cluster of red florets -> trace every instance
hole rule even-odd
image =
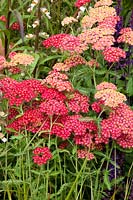
[[[11,28],[10,26],[11,30],[15,30],[19,31],[20,30],[20,26],[18,22],[14,22],[11,26]]]
[[[43,92],[43,87],[40,81],[33,79],[29,80],[25,80],[21,82],[18,82],[14,80],[9,78],[6,78],[0,81],[1,85],[1,90],[3,91],[4,97],[5,98],[9,100],[9,104],[12,106],[13,105],[19,106],[20,105],[24,102],[30,102],[30,101],[38,96],[39,92]]]
[[[87,3],[90,3],[91,0],[78,0],[75,2],[75,6],[79,8]]]
[[[91,106],[92,110],[96,112],[96,113],[100,113],[102,110],[102,106],[104,105],[104,101],[103,100],[99,100],[99,101],[92,103]]]
[[[119,106],[115,108],[114,109],[110,114],[108,119],[106,119],[102,120],[101,125],[102,130],[100,135],[108,140],[110,138],[115,139],[118,144],[124,148],[132,148],[133,146],[133,112],[130,108],[130,107],[123,103],[121,104],[119,104]]]
[[[62,33],[64,34],[59,34],[53,35],[47,39],[42,42],[43,46],[47,48],[52,47],[59,48],[60,46],[60,44],[63,38],[67,36],[69,34]]]
[[[33,157],[34,163],[39,164],[37,165],[42,165],[47,163],[49,159],[50,160],[52,157],[52,155],[48,147],[37,147],[33,152],[34,156]]]

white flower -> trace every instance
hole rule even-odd
[[[35,20],[33,24],[32,25],[33,28],[37,27],[39,24],[39,20]]]
[[[32,34],[28,34],[25,36],[27,39],[31,39],[35,37],[36,36]]]
[[[42,13],[43,13],[49,18],[47,19],[51,19],[50,13],[47,9],[47,8],[44,7],[40,9]]]

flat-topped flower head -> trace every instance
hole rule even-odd
[[[99,0],[101,1],[97,1],[94,6],[95,8],[98,7],[104,6],[108,6],[112,5],[113,1],[111,0]]]
[[[121,59],[119,58],[126,58],[126,52],[120,48],[118,47],[109,47],[105,49],[102,53],[104,57],[105,60],[109,62],[117,62]]]
[[[87,3],[90,3],[91,0],[78,0],[75,2],[75,6],[78,8],[79,8]]]
[[[107,139],[111,138],[115,140],[121,147],[126,148],[133,148],[133,112],[127,104],[121,103],[116,108],[115,107],[111,113],[110,112],[109,118],[105,119],[102,120],[101,125],[101,137],[107,138]]]
[[[99,84],[96,86],[97,91],[98,90],[110,89],[117,90],[117,87],[112,83],[107,82],[103,82]]]
[[[101,22],[106,18],[112,16],[117,16],[115,8],[106,6],[101,6],[103,7],[90,8],[89,12],[89,16],[92,18],[94,18],[97,22]]]
[[[19,65],[17,64],[28,66],[26,65],[30,65],[34,60],[34,57],[30,55],[23,53],[18,53],[11,58],[11,63],[15,64],[13,65]]]
[[[104,101],[104,105],[109,107],[114,108],[116,107],[121,103],[125,102],[127,100],[125,95],[121,93],[116,91],[117,90],[111,89],[105,89],[97,91],[95,95],[95,99],[102,100]]]
[[[130,45],[133,45],[133,30],[130,28],[123,28],[120,32],[121,35],[118,37],[117,42],[120,43],[126,43]]]
[[[86,157],[87,160],[91,160],[95,158],[93,153],[89,152],[86,150],[77,150],[78,158],[85,159]]]
[[[52,155],[48,147],[37,147],[33,152],[34,156],[33,157],[34,163],[40,165],[46,164],[48,161],[49,160],[52,158]]]

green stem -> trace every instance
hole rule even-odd
[[[81,174],[83,170],[86,165],[87,161],[87,159],[85,159],[81,168],[77,175],[77,176],[68,194],[66,198],[64,199],[66,200],[70,200],[71,195],[78,180],[81,175]]]

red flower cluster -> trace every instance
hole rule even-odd
[[[102,105],[104,105],[104,101],[103,100],[99,100],[99,101],[92,103],[91,106],[92,110],[96,112],[96,113],[100,113],[102,110]]]
[[[42,42],[43,46],[46,48],[52,47],[59,48],[60,46],[60,44],[63,38],[69,35],[69,34],[62,33],[64,34],[59,34],[53,35],[48,38]]]
[[[48,147],[37,147],[33,152],[34,156],[33,157],[34,163],[39,164],[37,165],[42,165],[47,163],[49,159],[50,160],[52,157],[52,155]]]
[[[121,59],[119,58],[126,58],[126,54],[125,51],[124,51],[118,47],[110,47],[108,48],[107,48],[103,51],[104,59],[109,62],[117,62]]]
[[[18,22],[14,22],[11,26],[11,28],[10,26],[11,30],[15,30],[19,31],[20,30],[20,26]]]
[[[102,133],[101,137],[106,138],[107,140],[110,138],[115,139],[118,144],[124,148],[132,148],[133,146],[133,112],[130,108],[130,107],[123,103],[121,104],[119,104],[119,106],[113,109],[113,112],[111,112],[108,119],[106,119],[102,120],[101,124],[102,130],[101,135]]]
[[[75,2],[75,6],[79,8],[87,3],[90,3],[91,0],[78,0]]]
[[[89,103],[89,98],[86,96],[82,95],[78,92],[75,92],[74,95],[74,97],[70,99],[68,103],[68,108],[69,106],[70,111],[77,113],[82,112],[87,113],[89,110],[89,106],[88,101]]]
[[[29,102],[33,99],[37,97],[40,92],[43,92],[43,87],[40,81],[33,79],[29,80],[25,80],[21,82],[18,82],[14,80],[9,78],[4,78],[6,79],[0,80],[1,85],[1,89],[4,95],[4,98],[8,99],[11,106],[14,105],[18,106],[22,104],[24,102]]]

